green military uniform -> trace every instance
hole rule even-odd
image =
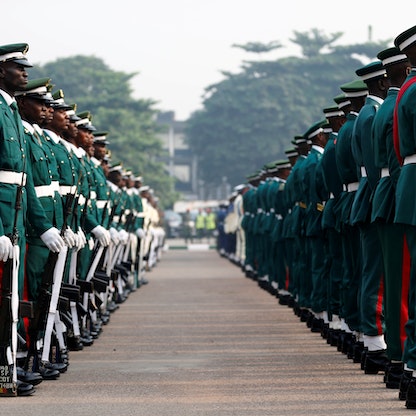
[[[341,308],[340,289],[342,281],[342,244],[339,221],[340,216],[336,209],[342,190],[342,182],[337,168],[336,161],[335,149],[338,132],[332,131],[329,136],[327,144],[317,169],[322,176],[324,184],[321,196],[325,203],[323,211],[321,224],[326,236],[326,240],[325,251],[328,262],[328,278],[327,295],[328,297],[327,308],[330,332],[340,330],[340,321],[339,317]],[[327,120],[340,117],[345,118],[344,112],[337,107],[328,107],[323,110]],[[329,336],[329,344],[332,341]]]
[[[386,72],[381,61],[375,61],[357,70],[356,74],[368,85],[369,93],[364,104],[359,113],[354,126],[352,138],[352,151],[355,163],[360,174],[359,186],[354,199],[350,220],[352,225],[357,225],[360,231],[361,255],[362,262],[361,269],[361,291],[359,297],[360,323],[360,329],[363,334],[364,348],[368,350],[363,367],[366,373],[376,373],[380,370],[384,370],[384,366],[387,360],[384,352],[386,348],[384,337],[384,321],[382,309],[383,299],[383,264],[381,247],[376,226],[371,221],[371,199],[380,176],[380,171],[374,164],[374,153],[371,141],[371,133],[374,116],[382,103],[387,89],[375,87],[373,80],[378,80],[381,84],[386,78]],[[384,362],[380,365],[376,363],[378,359]],[[373,352],[378,354],[377,360]]]
[[[405,288],[409,286],[410,270],[410,259],[404,242],[405,238],[405,225],[393,223],[395,211],[395,193],[400,170],[399,162],[395,153],[393,142],[393,113],[400,85],[393,79],[386,98],[374,117],[372,133],[372,140],[375,158],[375,166],[381,170],[381,177],[374,192],[371,220],[376,224],[380,239],[383,256],[384,268],[384,312],[386,332],[387,354],[388,358],[400,364],[395,366],[396,372],[391,368],[388,373],[387,386],[398,387],[399,376],[403,373],[401,363],[403,352],[403,345],[405,338],[404,326],[408,318],[408,292]],[[382,60],[389,76],[389,68],[403,68],[402,83],[405,77],[405,71],[408,65],[408,59],[398,48],[392,47],[379,53],[378,58]]]
[[[289,225],[286,225],[288,234],[294,238],[294,245],[293,256],[295,260],[293,267],[293,285],[292,294],[295,298],[299,308],[304,309],[310,306],[305,296],[303,281],[307,273],[308,267],[306,261],[306,257],[304,233],[304,221],[306,206],[303,200],[304,196],[301,184],[302,176],[302,167],[306,159],[306,155],[300,154],[287,179],[285,190],[287,197],[287,205],[291,211]],[[302,137],[296,139],[296,144],[306,143],[306,140]]]
[[[327,139],[327,135],[323,128],[327,121],[321,120],[312,125],[304,134],[305,138],[312,141],[312,147],[308,156],[303,166],[303,177],[305,201],[307,206],[305,220],[305,232],[307,248],[307,255],[310,266],[310,271],[304,280],[305,284],[309,286],[309,300],[312,311],[315,315],[313,323],[312,330],[317,331],[321,329],[323,318],[323,312],[327,310],[327,284],[325,280],[327,279],[327,265],[326,258],[324,254],[324,234],[321,226],[321,222],[323,207],[322,200],[318,193],[323,186],[323,178],[317,175],[316,170],[322,156]]]
[[[396,188],[396,208],[394,221],[399,224],[404,224],[406,228],[406,239],[412,263],[411,269],[409,293],[409,318],[406,324],[406,340],[404,345],[403,360],[405,364],[403,376],[401,382],[399,398],[406,400],[406,407],[416,409],[416,310],[416,293],[415,289],[416,277],[416,270],[414,263],[416,256],[416,194],[414,190],[414,180],[416,173],[415,155],[416,151],[416,70],[413,66],[416,59],[415,43],[416,37],[416,25],[397,35],[394,41],[395,46],[408,56],[409,60],[412,64],[412,69],[400,89],[396,102],[393,119],[393,134],[395,151],[402,166]]]
[[[253,225],[257,207],[255,202],[256,186],[259,176],[257,173],[248,177],[249,185],[249,189],[243,194],[243,204],[244,216],[241,225],[245,233],[246,241],[246,248],[244,268],[247,276],[253,278],[255,274],[255,267],[254,236]]]
[[[361,274],[360,245],[358,228],[350,223],[350,213],[356,190],[358,189],[358,175],[351,148],[351,140],[353,127],[357,116],[357,111],[351,111],[346,117],[346,121],[339,131],[335,148],[336,162],[339,174],[343,183],[343,191],[340,196],[339,201],[336,208],[340,214],[340,230],[342,238],[343,274],[341,289],[341,304],[340,315],[343,322],[343,330],[348,332],[355,331],[360,331],[360,321],[358,305],[358,297],[360,285]],[[367,95],[367,86],[360,80],[341,85],[341,89],[347,97],[353,100]]]

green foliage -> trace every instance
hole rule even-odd
[[[65,96],[65,101],[70,104],[77,103],[77,112],[90,111],[93,117],[93,124],[100,130],[109,131],[110,149],[112,153],[112,160],[122,161],[124,165],[132,168],[135,173],[143,176],[146,184],[152,187],[160,198],[161,207],[169,206],[177,199],[177,195],[173,192],[173,179],[168,176],[163,165],[156,160],[162,155],[162,144],[157,136],[158,128],[155,122],[156,111],[153,107],[155,102],[149,99],[132,99],[131,79],[136,75],[112,70],[99,58],[88,56],[75,56],[67,58],[62,58],[41,66],[36,66],[30,70],[30,78],[50,77],[56,89],[63,89]]]
[[[187,124],[186,134],[191,150],[198,155],[200,179],[204,181],[208,189],[220,184],[224,176],[233,186],[244,181],[247,175],[273,160],[284,158],[284,150],[292,146],[290,142],[294,136],[305,132],[311,124],[323,118],[322,109],[330,105],[334,105],[333,98],[341,92],[339,86],[356,78],[355,70],[362,65],[358,55],[373,59],[379,51],[387,47],[388,42],[370,43],[348,47],[333,46],[333,43],[342,35],[338,33],[327,36],[314,29],[311,36],[295,32],[295,41],[301,46],[304,57],[291,57],[268,61],[244,62],[239,73],[223,73],[224,80],[205,89],[203,109],[192,114]]]
[[[277,41],[273,41],[266,44],[259,42],[249,42],[243,45],[239,44],[235,44],[231,46],[236,47],[242,49],[247,52],[258,53],[269,52],[271,51],[282,47],[281,43]]]

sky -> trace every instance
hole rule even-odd
[[[362,43],[368,39],[370,25],[373,40],[392,40],[400,33],[416,24],[414,0],[402,0],[394,7],[384,2],[357,0],[342,2],[326,0],[197,0],[80,0],[20,0],[7,3],[2,9],[2,34],[0,44],[25,42],[29,44],[28,58],[34,64],[43,64],[60,58],[78,55],[91,55],[101,59],[113,70],[137,74],[131,81],[134,97],[156,100],[155,108],[162,111],[174,111],[177,120],[185,120],[195,111],[202,107],[202,99],[205,88],[224,79],[221,71],[238,72],[243,61],[257,59],[253,55],[231,45],[238,44],[279,41],[284,47],[267,55],[263,58],[272,59],[299,54],[298,48],[289,41],[295,31],[306,32],[316,28],[327,34],[344,32],[338,44]]]

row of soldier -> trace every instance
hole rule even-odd
[[[31,66],[26,56],[28,44],[12,44],[0,46],[0,254],[1,266],[0,329],[0,396],[31,395],[40,381],[57,379],[68,367],[68,351],[82,349],[93,344],[114,311],[125,301],[129,294],[147,282],[145,272],[151,270],[160,259],[165,231],[159,226],[159,212],[156,198],[150,188],[142,183],[142,178],[119,164],[112,164],[107,149],[107,132],[97,130],[88,111],[76,114],[76,106],[65,102],[62,90],[53,91],[50,78],[28,80],[27,68]]]
[[[399,390],[399,398],[405,402],[407,408],[416,408],[416,330],[415,319],[416,269],[413,265],[416,259],[416,194],[414,186],[416,175],[416,83],[416,25],[397,36],[394,47],[381,51],[375,61],[356,70],[357,78],[340,86],[341,93],[333,98],[334,104],[323,109],[324,118],[313,124],[304,134],[294,137],[292,143],[295,147],[286,150],[287,159],[266,164],[261,170],[248,177],[247,183],[237,186],[231,196],[225,220],[239,216],[238,224],[228,235],[236,240],[229,252],[221,252],[245,270],[246,275],[257,280],[259,285],[279,298],[279,303],[291,306],[299,317],[314,332],[320,332],[325,339],[357,363],[366,374],[383,373],[386,387]]]

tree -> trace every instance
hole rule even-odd
[[[137,73],[127,73],[111,70],[100,58],[79,55],[71,57],[59,59],[41,66],[36,66],[30,70],[30,78],[50,77],[56,89],[63,89],[65,96],[65,101],[69,103],[76,103],[78,112],[90,111],[93,116],[93,124],[100,130],[109,131],[110,148],[113,160],[121,161],[126,167],[130,167],[134,172],[143,176],[145,183],[152,187],[160,198],[162,206],[171,206],[178,196],[173,192],[173,179],[168,176],[163,164],[156,161],[163,151],[161,142],[157,136],[158,128],[155,120],[156,110],[154,109],[155,101],[148,99],[133,99],[130,81]]]
[[[276,60],[251,62],[244,61],[240,72],[235,74],[223,72],[224,79],[218,83],[206,87],[203,98],[203,109],[194,113],[188,121],[186,129],[187,139],[192,151],[198,156],[199,175],[208,188],[213,188],[221,182],[221,178],[226,177],[233,186],[245,180],[246,176],[259,169],[266,163],[284,157],[284,150],[291,146],[290,142],[295,135],[303,134],[311,124],[323,118],[322,109],[330,105],[334,105],[333,98],[341,92],[339,86],[356,78],[354,70],[363,64],[357,56],[352,54],[350,49],[332,45],[340,37],[339,33],[326,36],[314,29],[311,36],[295,32],[295,39],[304,52],[304,57],[288,57]],[[354,47],[354,52],[370,59],[387,46],[387,40],[376,43],[368,43]]]

